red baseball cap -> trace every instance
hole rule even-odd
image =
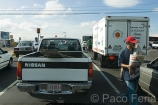
[[[125,41],[126,42],[137,43],[139,41],[135,39],[136,38],[132,36],[128,36]]]

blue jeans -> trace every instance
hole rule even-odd
[[[123,94],[121,94],[122,97],[125,96],[129,97],[128,96],[128,86],[126,90],[125,90]],[[134,81],[135,83],[135,91],[138,85],[138,80]],[[127,84],[127,83],[126,82],[126,84]]]
[[[130,105],[138,105],[138,97],[135,90],[136,90],[137,84],[138,86],[138,81],[134,80],[136,81],[125,81],[126,85],[127,85],[127,89],[124,94],[126,96],[128,96],[129,101]]]

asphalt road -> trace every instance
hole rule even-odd
[[[13,69],[9,70],[6,69],[0,70],[0,105],[53,105],[53,103],[69,103],[68,105],[72,105],[70,103],[86,103],[91,104],[95,103],[95,104],[114,105],[112,104],[119,105],[129,105],[126,103],[120,103],[121,99],[115,99],[118,97],[117,93],[122,93],[126,88],[126,87],[125,83],[120,80],[119,77],[119,69],[109,68],[99,68],[98,66],[98,62],[97,60],[93,60],[94,64],[93,69],[94,67],[94,75],[92,87],[90,91],[86,94],[80,93],[82,94],[64,95],[35,95],[31,96],[30,94],[23,92],[19,92],[16,87],[16,66],[17,58],[14,58],[14,65]],[[139,91],[139,96],[141,96],[143,97],[143,101],[140,102],[140,105],[158,105],[158,102],[153,101],[144,91],[140,90]],[[157,55],[157,51],[152,51],[148,54],[150,55],[146,57],[147,60],[151,60],[150,56],[152,56],[154,59]],[[88,55],[92,56],[92,53],[88,51]]]

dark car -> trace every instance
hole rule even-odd
[[[33,42],[31,41],[22,41],[15,47],[14,48],[14,55],[15,53],[16,57],[19,57],[19,55],[23,55],[33,52]]]
[[[155,96],[156,97],[158,97],[158,58],[155,59],[149,63],[145,63],[147,64],[141,66],[140,69],[140,74],[139,85],[140,85],[142,89],[151,94]]]

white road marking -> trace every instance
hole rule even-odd
[[[1,92],[0,91],[0,96],[3,94],[13,86],[18,82],[16,81],[14,82],[6,88]]]
[[[114,90],[117,94],[120,94],[120,92],[112,83],[102,71],[93,63],[93,64],[95,67],[101,74],[104,78]]]

